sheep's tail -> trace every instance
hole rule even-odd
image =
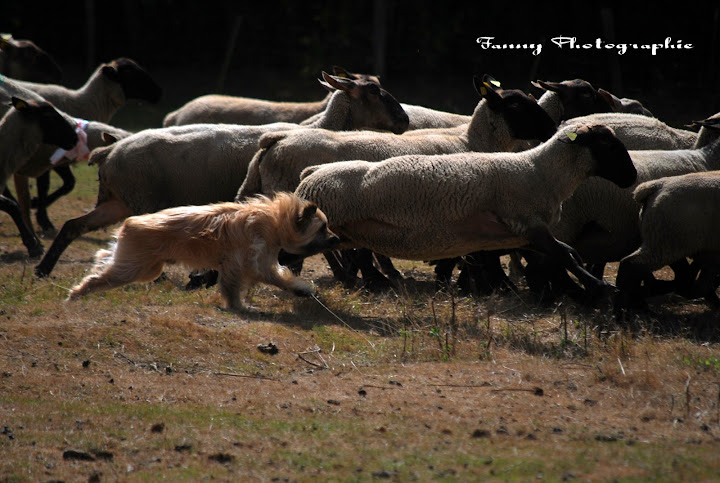
[[[168,127],[177,125],[178,120],[177,119],[178,114],[176,110],[166,115],[163,121],[163,127]]]
[[[282,139],[286,138],[286,133],[282,132],[272,132],[262,135],[258,141],[259,149],[255,154],[249,164],[245,180],[237,192],[235,199],[236,202],[241,202],[250,197],[262,193],[262,181],[260,173],[260,165],[262,160],[269,148]]]
[[[110,145],[99,147],[92,150],[88,161],[88,165],[92,165],[101,166],[106,160],[109,154],[112,150],[115,145],[111,144]]]
[[[310,166],[305,168],[301,171],[300,178],[300,180],[302,180],[309,176],[319,169],[323,167],[323,165],[313,165],[315,166]]]
[[[663,179],[657,179],[640,184],[633,192],[633,196],[635,200],[640,206],[639,216],[642,220],[648,199],[656,193],[663,185]]]
[[[288,133],[284,131],[277,131],[275,132],[269,132],[262,135],[258,141],[258,145],[260,149],[267,149],[286,137],[287,137]]]
[[[249,198],[262,192],[262,181],[260,175],[260,162],[267,149],[261,149],[256,152],[248,166],[247,174],[244,181],[238,190],[235,199],[236,202],[242,202]]]
[[[647,199],[651,196],[661,187],[663,183],[663,179],[657,179],[640,184],[634,191],[633,196],[635,200],[638,204],[645,205]]]

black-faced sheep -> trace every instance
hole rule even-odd
[[[71,89],[60,85],[23,82],[15,82],[22,88],[33,91],[66,113],[82,119],[108,123],[118,110],[130,99],[136,99],[154,103],[158,102],[161,96],[162,90],[145,69],[129,58],[119,58],[110,62],[102,64],[93,72],[84,85],[77,89]],[[37,167],[46,164],[48,172],[38,174],[38,199],[36,216],[41,227],[46,230],[54,229],[47,215],[48,198],[52,201],[72,190],[75,180],[68,164],[60,164],[53,168],[63,179],[63,186],[54,194],[47,196],[50,165],[48,159],[54,152],[48,148],[40,150],[33,158],[34,171],[38,172]],[[18,176],[15,183],[19,192],[28,193],[27,179]],[[22,207],[30,206],[30,200],[21,200]]]
[[[248,163],[257,148],[257,140],[261,134],[276,129],[297,129],[308,133],[315,130],[288,123],[275,123],[261,126],[243,126],[231,124],[197,124],[145,130],[128,137],[109,147],[97,149],[91,156],[90,162],[99,165],[99,187],[97,204],[94,210],[86,215],[67,221],[56,237],[47,253],[35,271],[38,276],[48,275],[64,250],[73,240],[82,234],[122,220],[128,216],[148,213],[175,206],[205,204],[222,201],[232,201],[245,177]],[[367,127],[400,131],[407,127],[408,119],[398,102],[387,92],[378,88],[376,84],[333,77],[326,74],[325,80],[339,89],[334,93],[322,121],[323,125],[337,129]]]
[[[548,141],[531,150],[517,153],[466,153],[430,156],[414,155],[396,157],[377,163],[362,161],[341,162],[307,168],[295,193],[317,204],[327,214],[330,227],[342,238],[346,247],[363,247],[387,256],[420,260],[431,260],[459,256],[476,251],[514,248],[530,245],[546,254],[573,273],[591,292],[602,291],[611,285],[592,276],[578,263],[571,248],[555,239],[548,227],[559,219],[561,204],[584,179],[594,175],[605,177],[624,187],[635,182],[636,171],[623,145],[607,127],[596,125],[565,127]]]
[[[499,89],[476,77],[473,84],[482,98],[475,110],[472,121],[466,128],[437,129],[409,131],[401,136],[392,136],[384,133],[370,132],[330,132],[322,129],[309,132],[281,132],[265,135],[260,140],[260,149],[254,157],[248,169],[248,176],[238,191],[236,201],[259,193],[269,195],[278,191],[293,191],[298,184],[301,171],[309,166],[357,159],[371,161],[377,161],[406,154],[445,154],[469,151],[490,152],[516,150],[519,140],[547,139],[555,133],[555,125],[545,111],[521,91]]]
[[[642,243],[636,251],[621,260],[616,281],[620,292],[616,305],[618,309],[636,305],[652,292],[653,271],[688,257],[701,264],[707,264],[711,267],[699,283],[702,287],[701,294],[716,307],[720,304],[716,292],[717,283],[714,279],[720,259],[720,232],[717,228],[720,224],[720,170],[667,177],[646,182],[638,186],[634,192],[635,199],[642,207],[641,223]],[[679,286],[686,286],[693,281],[686,281]]]
[[[16,39],[6,33],[0,36],[0,73],[11,78],[35,82],[59,82],[62,76],[62,72],[60,68],[50,55],[30,40]]]
[[[43,143],[55,145],[65,149],[71,149],[77,142],[74,120],[57,110],[48,102],[20,99],[12,96],[12,108],[0,120],[0,146],[0,192],[4,191],[9,177],[34,154]],[[24,222],[18,206],[15,201],[0,194],[0,208],[12,217],[20,232],[23,242],[32,258],[38,256],[44,251],[41,243]]]
[[[207,123],[218,123],[248,125],[260,125],[281,122],[298,124],[316,115],[320,115],[326,108],[330,100],[332,90],[323,100],[312,102],[285,102],[226,95],[212,94],[201,96],[190,101],[176,110],[166,115],[163,121],[163,127],[180,125]],[[333,66],[333,74],[337,77],[356,81],[369,82],[381,85],[378,77],[372,75],[352,73],[338,66]],[[318,119],[314,118],[308,124]]]
[[[618,261],[632,252],[640,245],[641,236],[638,218],[640,207],[633,198],[633,188],[641,183],[660,178],[696,172],[720,169],[720,114],[696,123],[701,126],[695,149],[647,151],[628,151],[637,171],[637,183],[626,190],[600,178],[591,178],[582,183],[563,204],[562,218],[551,227],[553,234],[560,240],[573,246],[584,260],[592,267],[589,271],[601,278],[606,263]],[[570,280],[562,276],[552,275],[552,267],[544,266],[536,255],[528,254],[528,281],[535,292],[544,291],[546,296],[554,296],[566,292],[572,295],[575,288]],[[553,278],[552,288],[547,284]],[[677,269],[684,269],[678,264]]]

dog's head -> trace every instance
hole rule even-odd
[[[333,249],[339,245],[341,239],[327,228],[327,218],[323,212],[314,204],[305,201],[301,201],[296,212],[295,219],[291,222],[292,226],[292,231],[281,248],[286,252],[290,254],[299,256],[303,258]]]

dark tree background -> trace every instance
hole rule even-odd
[[[384,85],[401,101],[469,114],[479,99],[472,87],[472,75],[491,74],[506,87],[530,90],[530,81],[583,78],[622,97],[637,97],[660,118],[676,125],[720,112],[720,40],[718,36],[720,8],[716,3],[625,2],[621,4],[591,1],[561,2],[471,2],[386,0],[344,2],[276,0],[271,2],[200,0],[149,0],[46,2],[3,0],[0,4],[0,31],[10,32],[17,38],[30,38],[54,56],[65,72],[65,85],[79,87],[99,63],[123,56],[135,59],[161,83],[166,93],[162,104],[151,109],[141,124],[158,125],[164,114],[192,98],[210,92],[287,100],[315,100],[325,95],[315,78],[336,64],[357,72],[380,73]],[[642,49],[619,56],[615,50],[561,50],[550,43],[550,37],[575,36],[582,42],[594,42],[597,37],[609,43],[662,43],[667,36],[695,46],[689,50],[661,50],[654,56]],[[478,36],[496,36],[495,43],[545,43],[541,55],[533,56],[529,51],[481,49],[475,41]]]

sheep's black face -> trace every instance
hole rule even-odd
[[[595,113],[610,112],[612,109],[608,101],[588,82],[581,79],[576,79],[564,81],[559,83],[538,81],[538,84],[544,89],[556,92],[560,98],[563,108],[563,113],[561,121]]]
[[[137,99],[155,103],[159,101],[162,93],[160,86],[151,78],[149,74],[136,63],[130,59],[124,58],[120,58],[103,67],[103,74],[112,80],[118,82],[122,87],[124,94],[127,99]]]
[[[0,43],[0,48],[6,55],[6,73],[9,77],[23,80],[31,82],[52,83],[60,82],[62,76],[62,72],[60,68],[50,56],[31,41],[27,40],[16,40],[12,39]]]
[[[549,114],[532,99],[519,90],[502,90],[500,102],[488,104],[490,108],[500,113],[507,124],[511,134],[515,139],[547,141],[556,133],[556,126]]]
[[[614,134],[610,129],[604,126],[591,126],[588,132],[578,136],[577,141],[581,144],[588,146],[596,162],[596,175],[604,178],[623,188],[631,187],[637,180],[637,171],[624,145]]]
[[[369,126],[373,126],[378,129],[392,132],[395,134],[401,134],[407,130],[409,126],[409,117],[400,104],[389,92],[383,89],[373,82],[361,82],[358,84],[362,84],[365,91],[363,100],[365,105],[362,112],[353,112],[354,122]],[[366,116],[368,120],[363,120]]]
[[[43,142],[49,144],[57,146],[67,150],[71,149],[76,145],[78,140],[74,124],[64,117],[48,102],[26,101],[15,98],[13,98],[13,105],[19,113],[27,119],[38,124],[43,134]]]

